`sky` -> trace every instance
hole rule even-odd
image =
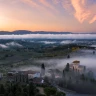
[[[68,32],[96,32],[96,0],[0,0],[0,30],[3,31],[7,31],[22,30],[39,31],[45,31]]]

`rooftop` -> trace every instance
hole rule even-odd
[[[19,73],[30,74],[41,73],[37,71],[27,70],[29,71],[19,71]]]
[[[14,74],[18,73],[23,74],[30,74],[41,73],[39,71],[35,71],[29,70],[27,71],[11,71],[7,73],[10,74]]]
[[[72,62],[74,63],[80,63],[80,61],[76,60],[74,61]]]

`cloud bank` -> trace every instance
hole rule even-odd
[[[57,42],[45,41],[40,41],[41,43],[48,44],[55,44]]]
[[[3,44],[0,44],[0,48],[4,48],[5,49],[9,47]]]
[[[65,40],[67,41],[61,41],[61,44],[70,44],[74,42],[70,40]]]
[[[12,40],[17,39],[96,39],[96,34],[27,34],[23,35],[0,35],[0,39],[14,39]],[[15,43],[10,43],[11,45]],[[16,46],[16,43],[15,44]]]
[[[24,47],[22,45],[18,43],[13,41],[14,42],[10,42],[5,44],[0,44],[0,48],[7,49],[7,48],[16,47],[20,47],[18,48]],[[4,39],[4,38],[3,37],[3,39]]]
[[[10,42],[5,44],[8,46],[17,47],[24,47],[20,44],[15,42]]]

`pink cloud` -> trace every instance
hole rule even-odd
[[[51,4],[47,1],[49,0],[39,0],[40,4],[41,3],[46,7],[52,10],[57,13],[58,13],[57,9]]]
[[[53,17],[54,17],[54,15],[51,11],[47,10],[47,7],[46,9],[43,5],[42,7],[38,2],[35,1],[37,0],[20,0],[26,4],[28,4],[30,6],[35,8],[40,11],[43,11],[43,13],[49,16],[50,18],[50,16]],[[37,1],[41,2],[39,0]],[[47,5],[47,4],[46,3],[46,5]]]
[[[74,16],[76,17],[78,21],[82,23],[83,21],[88,19],[91,13],[89,9],[88,11],[85,5],[84,7],[85,3],[84,1],[86,0],[71,0],[72,4],[73,7],[75,11]]]
[[[96,4],[95,2],[93,6],[92,4],[87,5],[89,1],[90,0],[64,0],[62,4],[63,4],[64,9],[66,9],[69,13],[73,14],[76,19],[81,23],[85,22],[83,21],[89,21],[87,22],[92,23],[96,21],[95,17],[96,18],[95,10],[96,8]]]
[[[63,8],[67,11],[73,14],[74,9],[73,8],[72,3],[71,5],[71,0],[63,0],[62,3]]]
[[[48,1],[50,0],[36,0],[38,1],[34,0],[20,0],[24,2],[25,2],[25,3],[30,5],[30,6],[38,8],[36,9],[39,10],[48,15],[51,16],[55,17],[57,13],[58,15],[60,11],[61,10],[59,10],[55,7],[56,3],[58,7],[59,2],[65,10],[69,12],[68,13],[73,15],[80,23],[84,23],[82,22],[86,21],[90,23],[92,23],[96,21],[95,17],[96,18],[95,8],[96,10],[96,3],[94,3],[90,4],[89,1],[91,0],[51,0],[51,2]]]
[[[60,3],[60,0],[52,0],[54,4],[56,4]]]
[[[96,14],[90,21],[89,23],[94,23],[92,22],[96,21]]]
[[[39,7],[39,5],[35,2],[32,0],[21,0],[21,1],[30,5],[33,7]]]

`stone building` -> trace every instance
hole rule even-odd
[[[74,61],[70,64],[70,69],[74,71],[80,72],[84,72],[86,69],[87,68],[83,65],[80,65],[80,61],[76,61],[78,60]]]
[[[20,83],[18,82],[23,83],[28,83],[29,79],[38,78],[40,78],[40,72],[28,70],[29,71],[17,71],[19,72],[14,71],[8,72],[7,76],[7,80],[11,82],[17,82]]]

